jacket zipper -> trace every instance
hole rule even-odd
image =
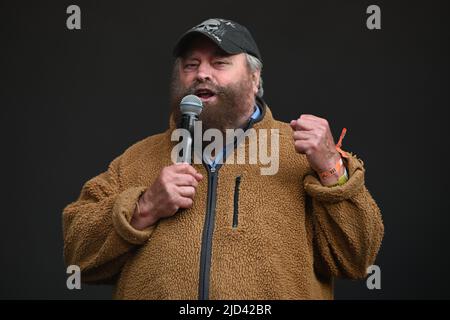
[[[198,296],[200,300],[209,300],[209,287],[212,247],[212,240],[215,220],[216,198],[218,175],[218,171],[221,165],[221,163],[214,167],[204,163],[208,173],[208,183],[207,204],[205,221],[203,231],[201,248],[200,259],[199,284]],[[254,119],[250,119],[248,124],[244,131],[245,131],[252,127],[255,122],[258,122]],[[259,119],[261,119],[264,115],[264,110],[263,112]]]
[[[236,178],[235,185],[234,198],[234,202],[233,217],[232,228],[235,229],[238,227],[238,221],[239,207],[238,209],[239,203],[239,189],[241,181],[241,176],[237,176]]]
[[[201,249],[200,262],[199,287],[199,300],[209,300],[209,285],[211,261],[212,240],[215,218],[216,198],[216,194],[218,175],[217,171],[220,166],[212,167],[208,165],[205,165],[208,172],[208,185],[207,208],[203,232]]]

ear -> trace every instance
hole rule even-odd
[[[256,71],[251,73],[252,85],[255,96],[256,95],[259,89],[260,81],[260,70]]]

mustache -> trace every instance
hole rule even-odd
[[[183,89],[182,96],[192,94],[196,95],[195,94],[197,90],[202,89],[206,89],[210,91],[214,94],[220,96],[225,96],[227,92],[226,88],[216,85],[212,83],[200,82],[198,82],[193,84],[189,87],[184,90]]]

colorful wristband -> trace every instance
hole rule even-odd
[[[341,169],[344,165],[341,157],[337,162],[334,167],[326,171],[320,173],[320,178],[324,180],[325,179],[331,176],[338,174],[341,170]]]
[[[341,176],[336,184],[328,186],[329,187],[331,187],[340,186],[344,184],[349,180],[347,171],[345,167],[344,168],[344,174]]]

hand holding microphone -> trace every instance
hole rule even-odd
[[[180,209],[187,209],[192,207],[195,194],[198,184],[204,177],[199,173],[189,164],[173,164],[162,169],[157,179],[145,192],[138,201],[138,208],[134,214],[132,219],[131,224],[135,229],[142,230],[156,223],[159,219],[171,217]]]
[[[171,217],[180,209],[187,209],[192,207],[196,189],[203,176],[199,173],[190,165],[192,158],[192,137],[194,124],[203,108],[201,100],[196,95],[188,95],[183,98],[180,103],[180,108],[182,115],[182,120],[181,127],[190,132],[189,138],[182,142],[187,143],[184,147],[185,152],[178,158],[177,163],[163,168],[155,181],[144,193],[139,199],[137,203],[137,207],[130,222],[133,227],[138,230],[142,230],[156,223],[159,219]]]

